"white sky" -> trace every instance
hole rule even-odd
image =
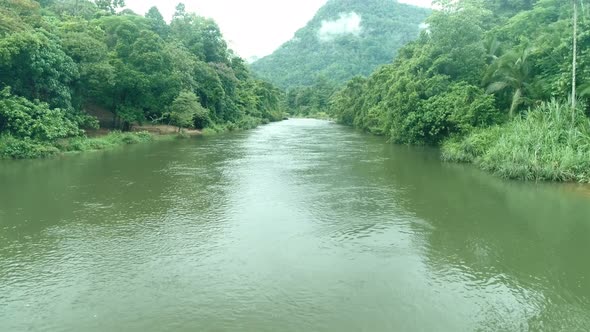
[[[305,26],[308,21],[312,19],[316,11],[328,0],[126,0],[127,7],[142,15],[153,6],[157,6],[166,20],[170,20],[178,2],[183,2],[186,6],[187,11],[195,12],[199,15],[213,18],[218,23],[225,38],[229,43],[231,48],[242,57],[248,59],[255,56],[261,57],[269,54],[285,42],[291,39],[296,31]],[[409,3],[422,6],[429,6],[432,0],[399,0],[399,2]]]

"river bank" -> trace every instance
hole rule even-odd
[[[63,139],[53,142],[48,142],[36,141],[29,139],[19,139],[9,136],[0,137],[0,159],[30,159],[49,158],[68,153],[78,153],[92,151],[111,149],[120,146],[150,142],[156,140],[173,139],[174,135],[157,135],[147,132],[128,132],[112,131],[103,135],[94,137],[84,136]]]
[[[198,130],[180,130],[176,127],[167,125],[139,125],[131,128],[131,131],[127,132],[102,128],[93,130],[87,130],[83,136],[73,137],[61,139],[51,142],[45,141],[37,141],[29,139],[19,139],[9,136],[4,136],[0,138],[0,159],[33,159],[53,157],[59,155],[94,151],[107,150],[126,145],[130,145],[157,141],[172,140],[178,138],[184,138],[202,135],[202,131]]]
[[[181,139],[199,136],[209,136],[232,131],[249,130],[271,122],[250,120],[236,124],[231,123],[223,125],[215,124],[202,130],[192,129],[183,129],[179,131],[178,127],[167,125],[139,125],[132,127],[130,132],[105,129],[89,130],[82,136],[66,138],[53,141],[39,141],[26,138],[18,139],[11,136],[0,136],[0,159],[30,159],[51,158],[59,155],[94,151],[107,150],[122,146],[158,141]]]
[[[400,135],[396,130],[407,124],[396,122],[390,124],[391,128],[386,127],[376,130],[364,127],[353,121],[346,122],[342,117],[337,118],[338,123],[362,130],[363,132],[383,137],[394,144],[414,146],[432,146],[440,149],[441,160],[445,162],[470,164],[482,170],[505,179],[537,182],[590,183],[590,122],[583,109],[579,108],[573,111],[567,102],[555,100],[540,103],[515,117],[487,126],[467,126],[461,130],[446,134],[438,140],[430,143],[419,139],[400,141],[395,139]],[[410,130],[413,136],[422,138],[438,131],[430,131],[426,128],[416,127]]]
[[[574,182],[590,184],[590,123],[582,110],[572,114],[571,107],[553,100],[541,104],[527,113],[501,125],[477,129],[464,136],[452,138],[443,143],[441,156],[443,160],[449,162],[470,163],[483,170],[503,178],[528,181]]]

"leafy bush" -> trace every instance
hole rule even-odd
[[[23,159],[44,158],[52,156],[59,153],[59,149],[53,146],[34,141],[29,138],[20,139],[7,135],[0,137],[0,158],[7,159]]]
[[[263,120],[249,116],[245,116],[237,123],[237,127],[244,130],[253,129],[257,127],[264,122]],[[266,123],[270,122],[267,119]]]
[[[39,102],[32,102],[24,98],[12,95],[8,87],[0,91],[0,133],[7,133],[14,137],[23,139],[28,138],[41,141],[53,141],[60,138],[75,136],[82,134],[76,122],[69,118],[65,110],[59,109],[51,109],[48,104]]]
[[[405,116],[401,124],[392,124],[392,139],[396,142],[403,143],[437,145],[452,135],[461,135],[469,132],[478,127],[486,127],[498,123],[502,117],[494,105],[494,97],[485,93],[482,89],[463,83],[453,85],[447,92],[441,93],[419,103],[418,107]]]
[[[210,127],[209,128],[205,128],[202,130],[202,134],[205,136],[209,136],[214,135],[220,132],[215,129],[216,128]]]
[[[229,122],[225,125],[225,129],[228,131],[234,131],[238,129],[238,127],[235,123],[231,122]]]

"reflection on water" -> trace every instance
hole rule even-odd
[[[425,331],[554,330],[579,331],[590,330],[590,264],[584,255],[590,250],[590,200],[582,187],[501,181],[467,166],[440,164],[437,150],[392,146],[379,138],[367,136],[327,122],[312,120],[289,120],[247,132],[176,142],[166,142],[50,160],[0,163],[0,330],[5,331],[196,331],[305,331]]]

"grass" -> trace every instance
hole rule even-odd
[[[498,140],[503,129],[500,125],[488,128],[478,128],[465,137],[453,137],[443,143],[442,150],[442,161],[462,163],[474,163],[486,153]]]
[[[590,182],[590,120],[580,111],[576,112],[575,120],[572,124],[571,109],[566,105],[553,100],[542,104],[521,117],[502,126],[475,131],[463,139],[454,138],[444,143],[442,151],[442,159],[448,161],[473,163],[482,169],[505,178],[534,181]]]
[[[27,138],[18,138],[8,135],[0,136],[0,159],[28,159],[47,158],[64,153],[105,150],[111,149],[120,146],[143,143],[156,140],[181,139],[191,137],[184,131],[169,135],[154,135],[148,132],[124,132],[116,131],[103,136],[94,138],[82,137],[76,137],[58,140],[57,142],[45,142],[37,141]],[[230,122],[224,125],[220,125],[214,124],[210,127],[202,130],[202,135],[211,135],[224,132],[253,129],[262,124],[268,124],[271,120],[255,118],[250,116],[246,116],[235,123]]]
[[[54,143],[46,142],[40,142],[29,139],[18,139],[8,135],[0,137],[0,159],[25,159],[46,158],[54,156],[64,152],[79,152],[110,149],[119,146],[135,144],[153,141],[156,137],[151,134],[146,132],[129,133],[117,132],[113,132],[104,136],[95,138],[79,137],[64,139]]]
[[[62,142],[58,143],[58,148],[62,151],[73,152],[71,151],[79,152],[97,150],[104,150],[119,146],[135,144],[153,141],[155,137],[151,134],[146,132],[136,132],[138,133],[126,132],[126,133],[114,131],[105,136],[94,138],[79,137],[66,140]]]

